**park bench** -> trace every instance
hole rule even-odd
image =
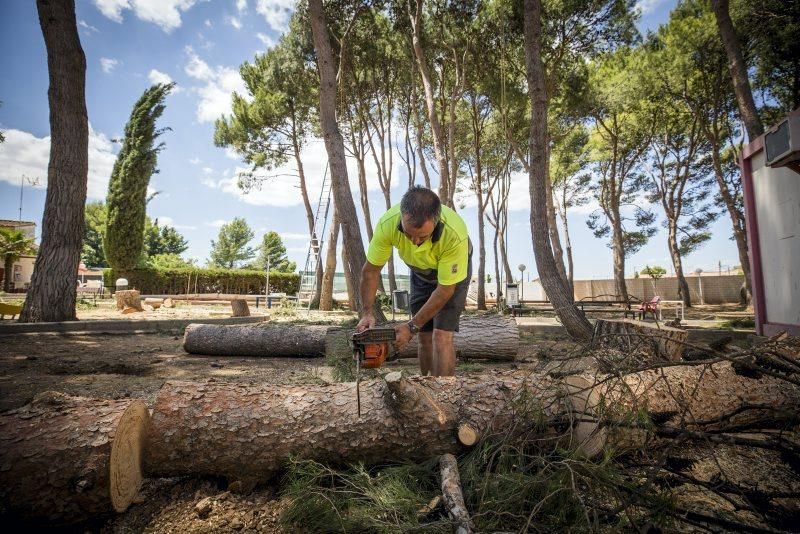
[[[84,298],[88,296],[92,296],[93,302],[96,302],[97,297],[103,295],[103,291],[104,289],[102,285],[98,286],[81,286],[77,287],[77,294],[78,298]]]
[[[22,305],[17,305],[1,302],[0,303],[0,319],[5,319],[5,315],[11,315],[12,320],[21,313],[22,309]]]

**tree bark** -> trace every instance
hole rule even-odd
[[[613,347],[628,353],[643,351],[651,355],[651,362],[666,361],[680,361],[688,338],[688,331],[659,324],[657,325],[628,319],[618,320],[612,320],[598,319],[595,324],[594,333],[594,344],[601,346]]]
[[[729,68],[738,105],[748,136],[751,142],[764,133],[764,129],[755,104],[747,72],[747,66],[744,59],[738,37],[730,17],[728,0],[712,0],[711,2],[721,39],[724,45],[729,64]]]
[[[549,173],[545,181],[547,208],[548,230],[554,258],[558,271],[566,285],[569,286],[569,281],[564,261],[564,253],[558,229],[558,225],[553,196],[552,182]],[[548,148],[547,154],[548,166],[550,157]]]
[[[450,180],[450,173],[444,143],[444,138],[440,121],[437,112],[430,71],[422,44],[423,6],[423,0],[415,0],[416,10],[413,14],[409,8],[409,15],[412,28],[412,44],[425,95],[426,110],[431,129],[435,155],[439,170],[439,196],[443,204],[447,204],[447,199],[453,198],[449,190]],[[424,171],[426,182],[428,179],[427,172]]]
[[[184,334],[183,347],[185,351],[191,354],[226,356],[302,357],[319,357],[325,354],[325,337],[331,327],[310,325],[282,325],[265,323],[252,325],[233,325],[191,324],[187,326]]]
[[[150,416],[147,407],[142,400],[107,400],[72,397],[57,392],[44,392],[36,397],[30,405],[0,414],[0,498],[6,513],[27,522],[49,525],[68,524],[96,517],[101,514],[124,511],[136,497],[142,481],[141,457]]]
[[[542,285],[567,331],[571,337],[581,340],[590,340],[592,335],[592,328],[585,316],[574,306],[572,297],[559,272],[551,249],[547,219],[547,190],[545,182],[548,178],[546,140],[547,120],[546,97],[544,83],[544,71],[541,55],[541,0],[524,0],[524,32],[526,67],[531,107],[531,122],[530,145],[531,162],[529,171],[531,206],[530,220],[535,260]]]
[[[349,184],[343,141],[336,118],[337,85],[335,64],[326,20],[321,0],[309,0],[309,12],[320,79],[320,122],[330,166],[333,193],[335,198],[335,206],[339,213],[344,247],[347,251],[347,259],[353,283],[357,288],[360,284],[360,273],[366,259],[359,223]],[[377,300],[373,312],[378,322],[386,319]],[[361,308],[360,295],[358,291],[354,291],[353,298],[357,307]]]
[[[613,265],[615,284],[617,293],[620,299],[625,301],[629,300],[625,275],[625,255],[623,230],[619,218],[619,211],[617,208],[616,216],[612,221],[612,245]]]
[[[691,298],[688,284],[682,268],[682,260],[677,239],[677,221],[668,221],[668,247],[677,279],[680,297],[685,307],[691,307]]]
[[[459,472],[456,457],[448,453],[440,457],[441,488],[448,514],[453,523],[455,534],[469,534],[473,532],[475,528],[465,504],[461,487]]]
[[[485,359],[501,361],[514,361],[519,348],[519,330],[513,318],[494,314],[485,315],[468,315],[461,318],[458,332],[454,335],[454,343],[457,356],[462,359]],[[352,358],[352,350],[347,342],[354,331],[348,329],[332,329],[328,332],[325,344],[325,353],[327,357],[341,359]],[[388,359],[407,358],[417,358],[417,340],[415,336],[398,354],[393,349]]]
[[[246,299],[231,299],[232,317],[245,317],[250,316],[249,308]]]
[[[85,82],[86,62],[77,29],[74,0],[37,0],[39,19],[47,50],[49,83],[48,93],[51,147],[48,168],[48,183],[42,225],[42,236],[29,289],[18,322],[43,322],[76,320],[76,279],[83,239],[84,219],[88,172],[88,120],[85,99]]]
[[[562,381],[543,374],[517,371],[454,377],[404,377],[394,372],[381,379],[360,382],[361,418],[356,415],[356,383],[286,386],[258,384],[167,382],[160,391],[155,404],[145,461],[146,471],[153,476],[218,475],[253,483],[274,476],[291,456],[336,464],[351,462],[382,463],[389,461],[420,460],[461,450],[456,435],[465,421],[481,436],[507,431],[514,419],[531,415],[530,428],[548,421],[572,422],[571,431],[565,433],[543,430],[541,436],[564,440],[561,446],[590,457],[600,453],[609,441],[614,448],[646,446],[650,437],[644,429],[629,428],[634,414],[646,413],[658,428],[722,429],[757,424],[775,424],[774,414],[792,416],[800,401],[800,387],[769,376],[756,380],[737,375],[727,361],[707,366],[674,366],[622,376],[570,377]],[[521,398],[529,399],[535,409],[517,410]]]
[[[319,310],[328,311],[332,310],[334,281],[337,262],[337,255],[336,255],[340,222],[335,211],[331,226],[331,230],[327,246],[325,267],[322,290],[320,298]]]

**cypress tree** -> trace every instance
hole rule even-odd
[[[103,246],[107,261],[114,269],[124,271],[135,267],[143,249],[146,212],[146,193],[150,178],[156,172],[157,154],[165,147],[163,143],[155,144],[156,139],[169,128],[157,129],[156,122],[165,109],[164,100],[174,86],[174,82],[167,84],[156,84],[146,90],[135,104],[128,122],[125,127],[125,138],[112,171],[107,199],[108,214]]]

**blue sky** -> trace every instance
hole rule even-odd
[[[235,175],[246,166],[233,153],[213,146],[213,119],[229,110],[231,92],[244,90],[237,67],[274,43],[287,24],[294,0],[75,0],[80,34],[87,61],[87,104],[91,128],[89,187],[90,200],[104,200],[109,175],[119,146],[112,141],[121,135],[133,103],[151,83],[173,80],[179,89],[169,97],[160,125],[172,128],[161,138],[167,145],[159,157],[159,173],[153,176],[150,188],[162,192],[148,205],[148,215],[174,226],[190,241],[186,255],[204,262],[221,223],[243,216],[256,232],[255,244],[268,229],[283,234],[290,257],[302,267],[307,251],[307,227],[299,192],[291,175],[275,179],[247,196],[236,188]],[[8,1],[0,3],[0,47],[7,52],[0,56],[0,127],[5,133],[7,142],[0,146],[0,219],[18,219],[21,180],[25,175],[21,217],[40,223],[44,204],[49,138],[46,56],[34,2]],[[603,278],[612,275],[611,253],[604,241],[595,239],[585,225],[586,213],[574,213],[570,219],[577,278]],[[509,235],[511,265],[524,264],[535,272],[530,235],[528,192],[524,177],[518,177],[513,188]],[[714,227],[714,240],[685,260],[686,270],[716,270],[719,260],[724,268],[738,264],[728,218],[721,217]],[[653,263],[671,269],[663,230],[636,255],[628,259],[628,273]],[[317,198],[325,167],[325,151],[321,141],[312,141],[304,153],[311,198]],[[654,29],[666,19],[676,0],[641,0],[640,30]],[[374,220],[382,213],[383,198],[374,179],[370,197]],[[476,210],[469,206],[462,211],[477,245]],[[399,169],[394,179],[393,201],[399,200],[407,179]],[[487,256],[487,272],[493,272],[491,253]]]

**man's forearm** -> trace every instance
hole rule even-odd
[[[362,269],[360,285],[359,291],[361,299],[361,310],[359,310],[360,317],[373,314],[373,308],[380,275],[380,270],[371,269],[369,265],[365,264],[364,268]]]
[[[453,295],[455,291],[455,286],[444,286],[438,285],[421,309],[414,315],[413,320],[417,326],[422,327],[438,313],[450,299]]]

